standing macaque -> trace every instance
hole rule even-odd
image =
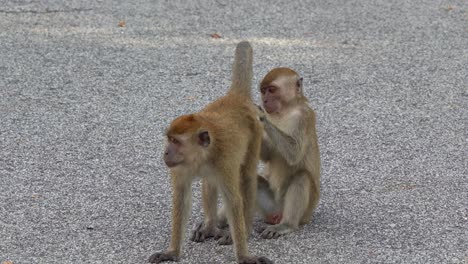
[[[293,231],[300,225],[310,222],[314,210],[317,206],[320,195],[320,157],[315,126],[316,121],[315,114],[303,93],[302,78],[294,71],[288,68],[275,68],[267,74],[261,82],[260,89],[263,108],[259,110],[260,119],[264,125],[264,134],[261,151],[261,160],[265,162],[265,179],[259,176],[257,206],[260,212],[264,217],[266,223],[274,224],[263,229],[261,236],[267,239],[275,238]]]
[[[258,119],[257,110],[251,99],[252,65],[252,49],[249,43],[244,41],[238,44],[236,48],[231,87],[227,94],[208,105],[198,113],[180,116],[172,122],[167,130],[167,144],[164,155],[164,160],[170,171],[173,191],[172,229],[170,246],[166,251],[153,254],[148,261],[155,264],[164,261],[178,261],[181,251],[184,231],[191,208],[192,182],[196,177],[202,177],[202,198],[205,219],[203,223],[197,226],[192,239],[201,242],[210,237],[219,236],[231,236],[234,244],[235,255],[238,263],[259,263],[268,264],[273,262],[267,258],[253,256],[248,253],[247,241],[252,225],[255,206],[257,183],[256,169],[259,158],[262,136],[262,125]],[[217,206],[218,190],[221,194],[231,234],[226,233],[217,227]]]

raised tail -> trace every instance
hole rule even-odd
[[[235,56],[232,73],[232,83],[229,91],[234,93],[243,95],[247,97],[251,98],[251,89],[253,74],[253,51],[251,46],[248,41],[243,41],[237,44],[235,52]]]

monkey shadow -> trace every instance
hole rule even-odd
[[[297,236],[297,238],[309,238],[314,237],[314,235],[320,234],[326,232],[328,236],[340,236],[343,232],[347,232],[351,224],[350,221],[342,217],[342,214],[333,211],[337,210],[331,209],[317,209],[309,223],[305,224],[299,226],[298,230],[284,236],[286,238],[290,236]],[[266,227],[271,225],[266,223],[260,215],[256,215],[253,222],[253,230],[252,235],[259,238],[259,233]]]

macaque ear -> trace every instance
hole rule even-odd
[[[208,131],[200,131],[198,135],[198,143],[203,147],[208,147],[210,143],[210,137]]]
[[[304,93],[303,92],[303,78],[301,77],[300,76],[297,80],[296,87],[297,85],[297,92],[300,94]]]

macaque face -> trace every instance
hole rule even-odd
[[[173,136],[168,136],[167,144],[165,149],[164,156],[164,161],[166,165],[170,168],[174,167],[180,164],[184,161],[184,152],[183,154],[184,146],[184,142],[177,138]]]
[[[190,167],[196,164],[200,158],[204,157],[206,148],[210,145],[210,138],[208,132],[202,131],[197,134],[167,135],[167,142],[164,154],[164,161],[169,168],[171,168],[180,165],[185,165]]]
[[[260,88],[263,107],[264,107],[268,114],[280,114],[287,103],[297,96],[297,91],[293,77],[285,76],[277,79],[270,83],[269,85]]]
[[[274,85],[268,85],[270,86],[263,87],[260,89],[262,101],[263,108],[270,114],[275,113],[277,113],[281,111],[281,97],[280,88]]]

